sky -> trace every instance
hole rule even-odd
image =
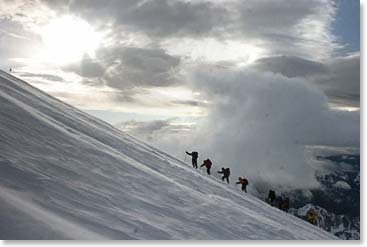
[[[305,147],[318,145],[359,148],[360,88],[360,49],[359,0],[302,0],[298,1],[280,0],[227,0],[154,0],[98,1],[68,0],[53,1],[45,0],[0,0],[0,69],[8,70],[35,86],[64,101],[108,122],[181,158],[186,149],[194,149],[214,160],[218,165],[229,166],[239,173],[248,173],[259,181],[278,182],[283,185],[318,186],[304,153]]]

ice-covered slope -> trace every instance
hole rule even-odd
[[[7,239],[334,239],[334,236],[295,217],[282,212],[247,194],[241,193],[238,187],[222,183],[218,178],[205,175],[204,171],[194,170],[191,166],[139,141],[104,123],[32,87],[26,83],[0,70],[0,239]]]

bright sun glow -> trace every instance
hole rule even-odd
[[[47,25],[42,28],[40,33],[45,47],[44,56],[48,61],[60,64],[70,63],[78,60],[86,53],[92,56],[99,44],[101,38],[99,34],[95,32],[91,26],[86,22],[84,20],[69,16],[65,16],[53,20]]]

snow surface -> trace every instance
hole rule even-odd
[[[191,166],[134,138],[95,118],[48,95],[7,73],[0,71],[0,239],[7,239],[338,239],[329,233],[302,220],[274,208],[248,194],[243,193],[233,184],[234,174],[230,186],[222,182],[217,175],[207,176],[204,170],[195,170]],[[213,173],[220,169],[214,164]]]

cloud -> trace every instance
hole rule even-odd
[[[118,1],[112,0],[108,1],[68,1],[63,7],[60,3],[56,5],[51,1],[44,1],[49,7],[58,11],[67,9],[68,13],[72,13],[87,20],[101,31],[109,31],[109,38],[115,42],[125,42],[131,34],[144,36],[150,44],[158,45],[162,42],[171,39],[206,39],[211,38],[221,41],[231,40],[253,45],[266,51],[268,55],[277,55],[282,54],[321,59],[333,55],[336,48],[342,47],[337,44],[337,38],[332,34],[331,24],[335,18],[337,7],[332,1],[319,0],[303,1],[263,1],[251,0],[243,1],[235,0],[223,2],[219,1],[188,1],[172,0]],[[136,37],[130,42],[140,42]]]
[[[41,78],[45,79],[49,81],[58,82],[65,82],[63,78],[59,76],[50,74],[46,74],[40,73],[41,74],[33,73],[24,72],[20,72],[17,74],[21,77],[28,78],[30,77]]]
[[[297,77],[316,76],[314,75],[324,74],[329,72],[329,68],[322,63],[301,58],[302,57],[288,56],[277,56],[273,57],[266,57],[256,60],[252,66],[252,67],[260,70],[269,71],[276,73],[279,73],[290,78]]]
[[[147,121],[137,121],[133,120],[131,121],[127,121],[114,125],[119,128],[125,132],[135,136],[160,147],[164,147],[171,146],[178,142],[180,138],[184,138],[190,134],[195,128],[195,124],[189,123],[185,123],[176,118],[170,118],[170,119]]]
[[[148,122],[138,122],[132,121],[123,123],[120,127],[125,131],[157,146],[181,158],[185,150],[198,150],[201,158],[208,157],[214,162],[214,167],[228,166],[233,170],[232,174],[248,177],[252,186],[261,188],[265,184],[284,189],[295,188],[310,188],[317,187],[318,183],[315,178],[315,169],[312,162],[306,154],[307,146],[344,146],[359,147],[359,112],[352,112],[333,110],[329,108],[327,97],[314,84],[309,82],[304,78],[289,78],[280,74],[260,71],[252,68],[232,69],[206,65],[196,69],[188,70],[187,76],[195,87],[208,102],[208,115],[201,119],[194,119],[195,125],[173,125],[175,120],[163,120]]]
[[[326,93],[329,98],[330,102],[338,106],[342,106],[359,107],[360,93],[360,54],[353,54],[343,57],[336,57],[323,62],[323,63],[292,56],[284,56],[268,57],[257,60],[251,67],[259,70],[272,72],[281,74],[287,77],[292,78],[300,77],[305,79],[309,82],[314,84]]]
[[[120,15],[119,18],[122,24],[126,24],[141,30],[150,35],[161,36],[178,36],[182,35],[189,36],[196,36],[206,34],[212,31],[218,24],[222,22],[226,14],[226,10],[208,2],[187,2],[179,1],[158,0],[154,1],[144,1],[138,4],[124,15]]]
[[[314,82],[320,85],[325,91],[327,95],[331,97],[331,102],[343,106],[343,105],[356,107],[360,107],[360,54],[354,54],[349,56],[343,57],[338,57],[329,61],[328,64],[331,73],[326,76],[320,76],[319,78],[315,78]]]
[[[139,122],[132,120],[133,121],[129,121],[121,123],[117,125],[116,126],[127,132],[133,132],[136,134],[141,134],[139,135],[146,134],[151,134],[157,131],[160,131],[165,128],[170,127],[170,124],[171,120],[156,120],[148,122]]]
[[[98,49],[95,59],[85,56],[80,62],[64,66],[65,71],[73,72],[85,78],[85,82],[89,84],[102,85],[106,85],[115,89],[123,90],[139,88],[160,87],[172,86],[178,83],[177,78],[177,73],[181,58],[169,55],[163,49],[155,49],[117,46],[112,48],[110,47]]]
[[[305,156],[305,146],[313,145],[350,146],[359,147],[359,112],[350,112],[330,110],[326,96],[312,84],[303,79],[293,78],[288,78],[278,74],[260,72],[246,69],[242,70],[236,70],[205,67],[199,69],[192,75],[191,79],[198,89],[210,99],[212,104],[207,117],[193,134],[193,135],[185,140],[181,139],[181,146],[190,146],[206,156],[211,157],[218,166],[230,166],[236,174],[248,176],[255,183],[266,182],[275,185],[286,187],[304,188],[318,186],[314,174],[314,170]]]
[[[194,107],[207,107],[207,103],[205,101],[199,100],[174,100],[170,103],[176,105],[186,105]]]
[[[332,34],[330,26],[335,17],[337,9],[335,5],[332,1],[315,0],[309,1],[288,1],[284,0],[276,1],[267,0],[263,1],[240,1],[239,6],[239,26],[234,30],[239,30],[241,36],[255,41],[259,46],[267,47],[269,54],[275,55],[282,54],[306,57],[307,58],[324,58],[332,55],[335,49],[339,47],[336,41],[336,37]],[[313,52],[317,49],[317,53]]]
[[[25,29],[21,23],[17,21],[10,18],[1,18],[0,14],[0,55],[2,58],[0,65],[5,66],[12,66],[12,63],[10,59],[15,57],[20,58],[29,57],[33,54],[31,53],[39,51],[39,47],[40,43],[39,41],[39,37],[33,33]]]
[[[97,61],[91,58],[87,55],[86,54],[80,62],[67,65],[62,68],[66,71],[70,71],[74,72],[80,76],[88,79],[92,78],[96,78],[103,77],[105,69],[102,64],[101,64]]]
[[[227,14],[225,8],[216,5],[210,2],[203,2],[157,0],[153,1],[105,1],[102,3],[99,1],[74,1],[69,4],[69,10],[76,13],[93,22],[96,20],[102,20],[113,23],[115,28],[121,27],[123,29],[127,29],[134,32],[143,32],[151,36],[160,37],[187,35],[192,36],[207,34],[217,27],[223,20]]]
[[[107,51],[107,55],[110,61],[114,63],[107,72],[105,79],[109,86],[117,88],[124,88],[127,86],[170,86],[176,83],[175,73],[177,68],[180,63],[180,58],[166,54],[164,50],[158,49],[153,49],[129,47],[122,47],[119,49],[113,49],[113,51]]]

